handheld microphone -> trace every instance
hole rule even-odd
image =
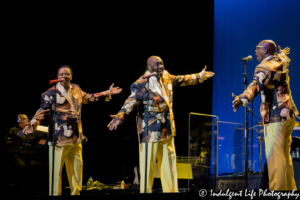
[[[253,60],[252,59],[252,56],[250,54],[249,56],[241,59],[242,62],[249,61]]]
[[[64,78],[60,79],[50,80],[49,83],[51,84],[59,82],[64,81]]]
[[[157,74],[157,72],[153,72],[153,73],[148,74],[144,76],[143,75],[143,79],[147,79],[153,76],[156,76]]]

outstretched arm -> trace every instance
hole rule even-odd
[[[251,82],[245,91],[241,94],[237,96],[232,93],[232,97],[235,98],[232,103],[234,108],[233,111],[236,112],[241,105],[245,106],[258,94],[265,88],[269,81],[270,77],[268,75],[270,71],[267,67],[262,64],[261,64],[256,67],[253,81]],[[262,94],[262,101],[264,98],[264,94]]]
[[[39,124],[40,125],[43,120],[45,116],[45,114],[49,112],[54,102],[53,93],[54,95],[54,89],[50,89],[41,95],[41,103],[40,108],[39,108],[34,116],[26,126],[23,130],[23,133],[28,134],[32,133],[36,128]]]
[[[126,100],[124,104],[120,110],[116,115],[110,115],[111,118],[113,118],[111,122],[108,125],[109,130],[116,130],[118,126],[119,126],[122,124],[129,114],[138,103],[138,101],[136,98],[137,95],[135,91],[132,91],[131,94]]]
[[[116,130],[118,126],[119,126],[122,124],[129,114],[140,101],[142,100],[144,91],[145,89],[144,85],[145,80],[139,79],[131,86],[131,94],[126,100],[124,104],[120,110],[116,115],[110,115],[111,118],[113,118],[109,124],[108,125],[109,130]]]
[[[118,115],[110,115],[111,118],[113,118],[111,122],[109,123],[107,127],[108,127],[110,131],[118,129],[116,128],[121,125],[121,120],[116,116]]]
[[[120,93],[122,90],[121,88],[117,87],[112,87],[114,86],[114,82],[110,87],[109,90],[98,93],[90,94],[83,91],[81,91],[82,95],[83,103],[86,104],[93,102],[107,101],[109,101],[111,99],[111,95],[115,95]]]
[[[34,133],[33,132],[39,124],[43,121],[45,114],[49,112],[51,110],[49,109],[44,109],[40,108],[36,113],[30,122],[27,123],[25,128],[23,129],[23,133],[28,134]]]
[[[213,77],[215,73],[214,72],[206,71],[207,67],[205,66],[203,70],[200,73],[188,75],[177,75],[179,76],[171,75],[169,76],[171,80],[173,85],[179,86],[194,85],[201,83],[208,78],[209,78]]]

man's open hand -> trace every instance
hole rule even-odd
[[[291,48],[287,47],[284,49],[282,51],[280,46],[278,46],[279,53],[282,53],[286,55],[286,56],[290,54],[290,49]]]
[[[109,91],[111,95],[119,94],[122,90],[121,88],[117,87],[113,88],[115,87],[113,87],[114,83],[110,86]]]
[[[232,103],[233,103],[233,106],[231,106],[235,108],[233,110],[235,113],[242,104],[242,102],[238,96],[235,96],[232,92],[232,97],[234,97],[235,98]]]
[[[119,125],[121,124],[121,120],[117,117],[115,116],[117,115],[110,115],[111,118],[113,118],[111,122],[109,123],[107,127],[108,127],[110,131],[115,130],[116,130]]]
[[[205,68],[201,71],[203,72],[204,71],[207,78],[213,77],[215,73],[214,72],[206,71],[207,67],[205,64]]]

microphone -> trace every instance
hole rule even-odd
[[[59,82],[64,81],[64,78],[60,79],[50,80],[49,83],[51,84]]]
[[[249,56],[241,59],[242,62],[249,61],[253,60],[252,59],[252,56],[250,54]]]
[[[146,74],[148,75],[143,76],[143,79],[147,79],[153,76],[156,76],[157,74],[157,72],[153,72],[155,73]]]

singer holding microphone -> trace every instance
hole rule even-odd
[[[289,72],[288,68],[290,60],[287,56],[290,50],[289,48],[282,49],[278,46],[279,54],[276,53],[276,44],[271,40],[263,40],[258,45],[255,50],[258,62],[260,63],[256,68],[254,74],[254,79],[247,88],[241,95],[236,96],[233,94],[231,95],[235,98],[233,102],[234,112],[242,105],[246,106],[256,95],[261,94],[261,105],[260,109],[262,121],[264,125],[265,148],[267,160],[269,183],[269,190],[297,190],[294,177],[293,165],[290,153],[291,143],[291,136],[295,121],[295,117],[299,114],[291,95],[288,72]]]
[[[54,87],[52,87],[42,94],[40,107],[33,118],[22,131],[26,134],[31,134],[44,118],[44,115],[51,110],[49,119],[50,123],[49,128],[49,138],[52,138],[53,130],[53,114],[54,100],[53,96],[56,95],[55,124],[55,145],[53,195],[61,195],[61,174],[62,168],[65,163],[68,179],[71,191],[71,195],[79,195],[82,187],[82,174],[83,170],[82,151],[82,147],[81,143],[83,138],[81,118],[81,110],[82,104],[94,103],[104,101],[109,101],[112,95],[120,93],[123,89],[116,87],[115,89],[111,84],[109,90],[98,93],[89,94],[81,90],[81,89],[77,84],[70,83],[73,75],[72,70],[68,65],[61,65],[58,70],[57,80],[50,81],[50,83],[56,83],[56,92]],[[52,192],[51,190],[52,182],[52,155],[53,147],[48,140],[49,148],[49,196]]]
[[[138,109],[138,112],[136,120],[137,126],[137,132],[139,144],[140,172],[141,177],[140,184],[140,193],[151,193],[154,177],[156,158],[158,161],[158,166],[159,168],[163,192],[178,192],[178,187],[176,163],[176,155],[174,143],[174,137],[176,134],[173,112],[173,86],[177,86],[196,85],[213,76],[214,72],[206,72],[206,65],[201,73],[177,76],[169,74],[169,72],[165,70],[162,59],[157,56],[152,56],[148,58],[147,63],[148,71],[130,86],[131,94],[126,100],[120,111],[115,115],[111,115],[112,121],[108,124],[109,130],[116,130],[118,126],[120,126],[136,105]],[[145,189],[145,161],[146,121],[145,116],[147,106],[146,87],[149,78],[149,100],[148,127],[147,140],[148,144],[147,157],[147,173],[146,192]]]

